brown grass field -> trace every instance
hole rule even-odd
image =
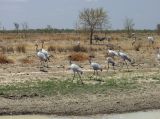
[[[4,100],[0,104],[0,114],[10,114],[8,113],[17,114],[39,113],[52,114],[72,114],[77,115],[103,113],[113,113],[131,111],[135,111],[147,109],[155,109],[160,108],[160,102],[158,101],[160,98],[160,74],[159,76],[160,67],[159,63],[156,59],[156,48],[160,46],[160,36],[153,34],[156,39],[155,44],[149,44],[147,37],[151,34],[145,33],[137,33],[137,42],[132,47],[132,38],[129,39],[125,33],[109,33],[107,35],[112,37],[111,41],[97,42],[93,41],[93,45],[89,45],[88,34],[60,33],[53,33],[47,34],[33,33],[35,34],[28,33],[26,38],[20,38],[21,34],[17,35],[13,33],[2,34],[1,32],[0,37],[0,85],[1,87],[6,86],[15,85],[19,83],[46,81],[64,81],[72,79],[72,72],[67,70],[67,68],[69,66],[68,57],[71,54],[73,61],[82,66],[83,66],[83,72],[82,79],[85,85],[103,85],[104,82],[109,82],[114,85],[115,82],[111,81],[115,79],[118,83],[121,79],[127,79],[127,81],[119,84],[123,83],[124,88],[120,86],[120,90],[113,87],[111,89],[106,87],[105,91],[91,92],[81,91],[64,94],[57,92],[53,95],[48,96],[44,94],[42,95],[37,92],[33,95],[27,94],[23,94],[19,95],[14,92],[6,92],[0,87],[0,100]],[[114,50],[118,50],[118,46],[120,46],[122,51],[126,52],[130,57],[135,60],[136,64],[140,64],[140,66],[129,66],[129,71],[127,71],[126,66],[116,68],[115,72],[111,69],[107,72],[105,61],[105,57],[107,55],[108,43]],[[41,49],[41,41],[44,41],[44,49],[48,50],[49,54],[53,55],[49,63],[49,68],[45,68],[44,71],[40,71],[40,63],[35,50],[35,44],[38,43]],[[99,72],[99,76],[91,78],[93,71],[89,65],[88,58],[90,55],[94,56],[93,60],[101,64],[103,68],[103,72]],[[136,87],[135,89],[127,85],[134,83]],[[121,60],[119,58],[115,58],[116,62],[121,64]],[[80,41],[80,47],[76,46],[77,41]],[[72,82],[76,85],[78,77]],[[100,36],[104,36],[104,34],[97,34]],[[60,67],[64,65],[64,68]]]

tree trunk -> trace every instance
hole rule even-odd
[[[93,33],[93,29],[91,29],[90,32],[90,45],[92,45],[92,39]]]

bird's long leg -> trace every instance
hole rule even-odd
[[[84,84],[81,78],[81,74],[80,76],[79,72],[77,72],[79,76],[81,83]]]
[[[98,70],[96,70],[97,75],[98,77]]]
[[[115,73],[115,66],[113,65],[112,64],[113,68],[113,69]]]
[[[108,62],[108,66],[107,73],[109,70],[109,64]]]
[[[95,74],[95,69],[93,73],[90,77],[91,79]]]
[[[47,63],[46,67],[49,68],[48,63],[48,59],[46,62],[46,65]]]
[[[93,74],[94,76],[95,74],[95,69]]]
[[[43,66],[43,62],[44,61],[40,60],[40,68],[39,66],[40,70]]]
[[[128,72],[129,70],[128,65],[125,59],[124,61],[127,67]]]
[[[75,76],[75,71],[73,77],[72,82],[74,80]]]

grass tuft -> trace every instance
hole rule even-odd
[[[5,55],[1,54],[0,55],[0,64],[3,64],[14,63],[13,60],[7,58]]]
[[[79,53],[75,52],[70,55],[71,56],[71,60],[74,61],[84,61],[88,60],[88,55],[84,53],[78,52]]]
[[[20,53],[26,53],[26,46],[24,44],[20,44],[16,47],[16,51]]]

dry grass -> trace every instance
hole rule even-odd
[[[78,45],[74,45],[76,46],[73,46],[73,51],[76,52],[87,52],[88,51],[87,47],[82,46]]]
[[[16,47],[16,51],[19,53],[26,53],[26,46],[24,44],[20,44]]]
[[[140,42],[137,43],[133,45],[135,51],[140,51],[140,48],[142,48],[142,43]]]
[[[78,61],[85,61],[88,57],[87,53],[88,54],[92,54],[96,57],[102,56],[104,55],[105,56],[107,52],[107,43],[112,50],[118,50],[118,45],[122,48],[121,50],[132,56],[137,60],[139,56],[137,54],[143,53],[144,57],[149,57],[152,52],[153,57],[154,56],[155,50],[156,47],[160,46],[160,39],[157,35],[156,43],[152,46],[148,46],[148,42],[146,40],[148,34],[143,33],[139,33],[137,39],[138,43],[133,46],[132,45],[132,39],[128,39],[125,33],[112,33],[106,34],[112,37],[112,39],[108,44],[107,40],[103,46],[103,42],[98,44],[98,43],[93,45],[89,45],[89,40],[87,35],[82,33],[83,34],[78,35],[73,33],[54,33],[48,34],[38,33],[30,34],[29,39],[26,40],[22,39],[18,39],[16,34],[11,33],[7,34],[0,35],[0,39],[1,43],[0,51],[3,53],[11,53],[15,51],[17,51],[13,54],[8,54],[12,57],[16,57],[15,59],[20,59],[16,56],[20,56],[25,57],[26,51],[29,55],[34,53],[36,56],[35,52],[35,48],[34,43],[36,41],[40,42],[42,40],[46,42],[44,47],[48,50],[51,55],[53,51],[55,56],[56,57],[60,57],[67,56],[72,53],[73,60]],[[31,62],[27,59],[22,59],[21,63],[28,63]],[[75,44],[79,39],[80,43],[80,46],[79,46]],[[14,47],[10,44],[17,44],[18,41],[19,45],[14,45]],[[104,36],[104,34],[97,34],[100,36]],[[18,53],[25,53],[25,54],[16,54]],[[27,46],[25,45],[23,44],[27,44]],[[58,62],[62,62],[61,60]]]
[[[11,46],[1,46],[0,45],[1,51],[3,54],[6,53],[14,53],[14,48]]]
[[[34,60],[33,59],[29,59],[28,57],[24,58],[23,58],[19,60],[22,64],[30,64],[34,63]]]
[[[0,64],[3,64],[14,63],[14,61],[10,59],[8,59],[5,55],[1,54],[0,55]]]
[[[70,57],[71,55],[71,60],[74,61],[84,61],[88,60],[88,55],[85,53],[80,52],[76,53],[78,52],[75,52],[71,53]]]

